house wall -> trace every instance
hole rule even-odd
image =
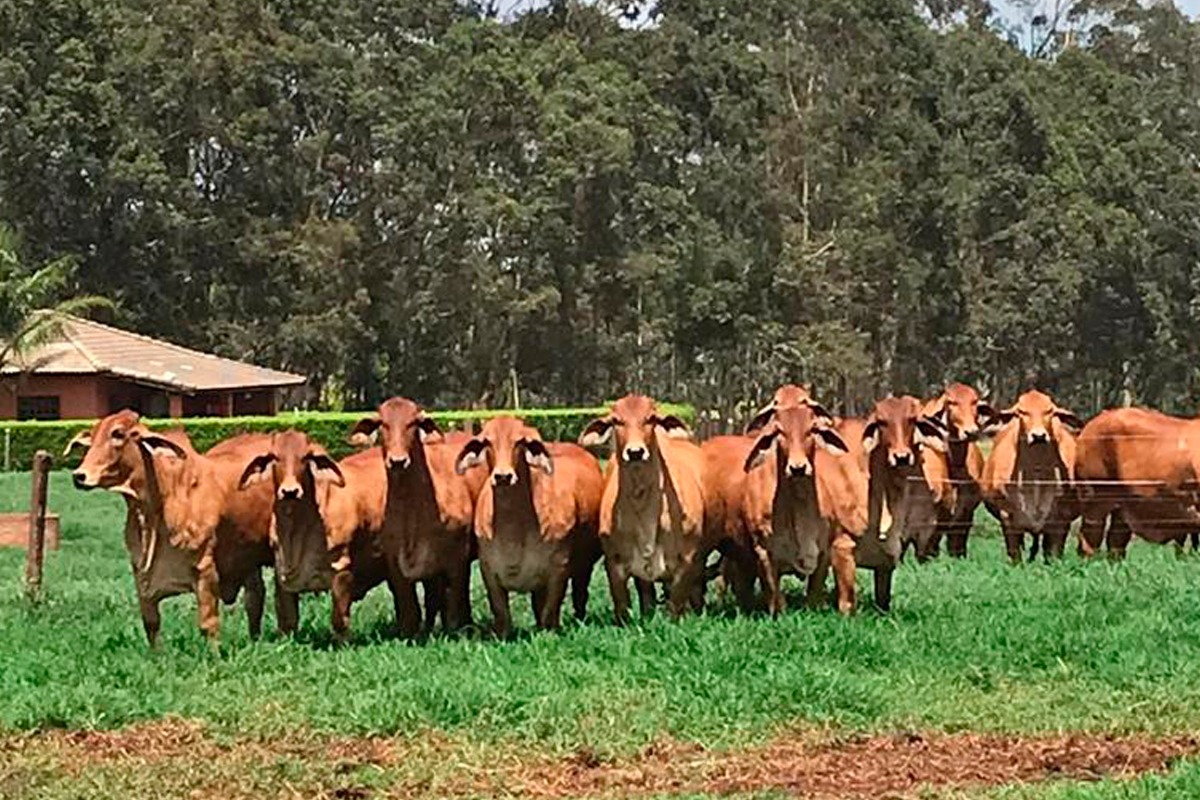
[[[189,396],[169,395],[164,391],[101,376],[73,376],[29,375],[20,379],[0,381],[0,419],[15,419],[17,415],[17,398],[21,396],[59,396],[60,415],[64,419],[95,419],[125,408],[153,417],[184,416],[272,415],[276,413],[276,390],[272,389],[237,392],[208,392]]]

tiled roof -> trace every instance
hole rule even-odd
[[[219,357],[77,317],[68,317],[64,325],[61,339],[28,352],[21,363],[4,367],[2,374],[12,374],[26,370],[43,374],[100,374],[187,392],[292,386],[304,383],[305,377]]]

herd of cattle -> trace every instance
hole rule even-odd
[[[864,419],[833,417],[800,386],[783,386],[742,435],[718,436],[696,445],[685,423],[640,394],[625,396],[583,430],[579,444],[544,441],[536,429],[513,417],[492,417],[478,433],[446,433],[413,401],[394,397],[356,425],[349,438],[363,449],[339,462],[301,431],[239,435],[198,454],[183,432],[153,433],[132,410],[112,414],[70,443],[88,448],[72,479],[79,489],[107,488],[127,500],[125,535],[146,634],[153,646],[160,628],[159,602],[173,594],[196,593],[201,631],[213,640],[218,636],[220,600],[231,604],[243,589],[251,636],[260,634],[265,595],[262,569],[273,566],[278,627],[285,634],[297,628],[300,593],[331,591],[333,633],[340,641],[349,629],[351,605],[382,582],[391,589],[398,631],[411,637],[440,623],[449,631],[471,623],[470,566],[478,559],[498,636],[511,632],[510,592],[529,593],[538,627],[556,628],[569,584],[575,616],[584,617],[593,567],[603,559],[618,624],[628,620],[632,577],[642,614],[650,614],[662,582],[672,616],[704,607],[709,557],[719,552],[719,573],[742,609],[784,610],[779,576],[792,573],[808,580],[808,603],[826,603],[826,579],[832,567],[839,612],[854,610],[856,569],[873,570],[875,605],[889,609],[894,568],[909,548],[921,562],[937,554],[943,537],[952,556],[964,556],[975,511],[981,501],[1001,523],[1010,559],[1021,561],[1026,534],[1048,559],[1062,554],[1070,522],[1081,516],[1079,552],[1091,556],[1107,539],[1110,555],[1121,556],[1133,532],[1152,542],[1177,542],[1199,530],[1200,422],[1134,408],[1105,411],[1086,424],[1039,391],[1025,392],[1008,410],[993,411],[969,385],[952,384],[937,398],[887,397]],[[606,471],[591,451],[611,442]],[[986,459],[978,441],[993,438]]]

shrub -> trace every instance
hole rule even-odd
[[[230,436],[248,432],[267,432],[296,428],[325,445],[333,457],[341,458],[355,450],[347,441],[348,434],[358,420],[370,412],[287,412],[274,416],[255,416],[222,418],[146,419],[148,427],[159,430],[184,427],[196,449],[202,452]],[[37,450],[45,449],[59,462],[64,448],[75,435],[92,427],[93,420],[66,420],[49,422],[0,422],[0,466],[5,470],[27,470]],[[477,428],[481,420],[504,414],[517,415],[536,427],[547,440],[574,441],[591,420],[608,412],[605,407],[583,408],[461,411],[430,411],[430,415],[446,430]],[[664,405],[663,409],[692,422],[696,414],[690,406]]]

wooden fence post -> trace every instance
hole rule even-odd
[[[34,457],[32,472],[32,489],[26,557],[25,579],[27,596],[31,601],[39,598],[41,592],[45,543],[45,532],[49,471],[51,460],[50,454],[43,450],[39,450]]]

